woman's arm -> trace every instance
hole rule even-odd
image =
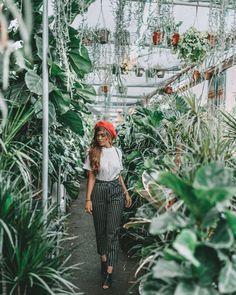
[[[92,214],[92,205],[91,196],[94,186],[96,178],[94,174],[93,175],[92,171],[89,171],[88,173],[87,190],[86,189],[85,211],[90,214]]]
[[[122,176],[120,174],[119,179],[123,188],[126,201],[125,207],[128,208],[132,205],[132,200],[129,194],[125,184]]]

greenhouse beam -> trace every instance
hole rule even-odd
[[[48,59],[47,61],[48,55],[48,0],[43,0],[43,59],[42,63],[43,71],[43,160],[42,167],[43,171],[42,180],[43,200],[42,198],[43,206],[43,211],[46,218],[48,203],[48,148]]]

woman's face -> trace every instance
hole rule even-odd
[[[111,145],[111,138],[106,130],[100,130],[96,132],[96,140],[99,146],[104,147],[110,147]]]

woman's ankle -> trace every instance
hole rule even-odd
[[[107,272],[108,274],[112,274],[113,270],[113,267],[112,266],[108,266],[107,268]]]
[[[102,262],[106,262],[107,260],[107,259],[106,255],[101,255],[100,258]]]

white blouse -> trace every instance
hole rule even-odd
[[[100,170],[96,177],[96,179],[104,181],[111,181],[118,178],[120,173],[123,169],[122,160],[122,153],[120,149],[113,147],[107,148],[103,147],[102,150],[100,162]],[[89,162],[89,157],[87,156],[85,163],[83,167],[84,169],[89,170],[91,171],[90,160]]]

